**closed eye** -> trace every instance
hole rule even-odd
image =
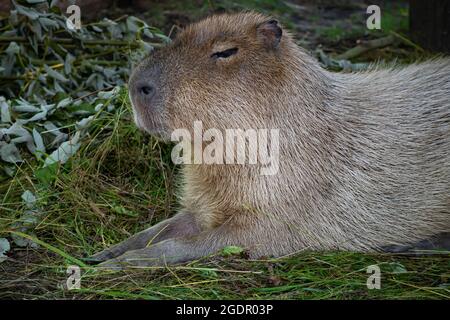
[[[227,58],[237,53],[238,49],[239,48],[230,48],[232,49],[223,50],[225,51],[216,52],[211,55],[212,58]]]

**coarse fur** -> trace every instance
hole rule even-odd
[[[288,32],[276,33],[278,25],[269,17],[253,12],[212,16],[188,27],[167,47],[154,53],[137,67],[130,80],[130,92],[137,126],[167,140],[173,130],[179,128],[192,128],[194,121],[201,120],[205,129],[247,128],[280,128],[279,171],[274,175],[260,175],[258,165],[184,165],[182,174],[181,213],[93,257],[97,260],[113,259],[102,263],[106,267],[117,267],[123,264],[145,266],[165,262],[174,263],[198,258],[213,253],[226,245],[238,245],[246,248],[252,257],[287,255],[304,249],[321,250],[379,251],[388,246],[406,246],[450,231],[450,59],[442,58],[406,66],[380,67],[357,73],[334,73],[323,69],[318,62],[296,45]],[[140,99],[138,87],[150,83],[155,92],[150,100]],[[214,59],[214,53],[237,47],[237,53],[226,59]]]

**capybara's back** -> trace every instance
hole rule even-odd
[[[335,210],[346,233],[357,236],[342,246],[357,249],[381,248],[389,244],[410,244],[450,231],[450,64],[448,59],[443,58],[406,66],[377,67],[365,72],[346,74],[328,73],[334,84],[335,101],[330,101],[327,105],[333,114],[341,134],[335,142],[342,145],[342,158],[346,165],[336,177],[341,182],[335,192],[341,196]]]

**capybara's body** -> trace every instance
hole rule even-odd
[[[151,133],[167,139],[176,128],[192,128],[194,121],[202,121],[204,128],[279,129],[279,169],[275,175],[260,175],[260,165],[194,164],[184,166],[181,196],[182,210],[173,217],[95,256],[100,260],[111,258],[104,266],[116,266],[120,263],[139,265],[166,262],[173,263],[194,259],[213,253],[227,245],[238,245],[246,248],[251,256],[281,256],[306,249],[327,250],[377,251],[390,246],[408,246],[450,231],[450,59],[443,58],[407,66],[375,67],[366,72],[344,74],[328,72],[294,43],[290,35],[282,31],[277,22],[257,13],[212,16],[185,29],[171,45],[155,53],[137,67],[130,81],[130,93],[138,126]]]

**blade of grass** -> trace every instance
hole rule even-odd
[[[49,244],[48,244],[41,240],[35,237],[21,232],[9,230],[11,231],[8,232],[16,235],[30,240],[55,253],[63,257],[72,263],[84,268],[89,268],[91,267],[84,263],[82,261],[71,256],[65,252]]]

